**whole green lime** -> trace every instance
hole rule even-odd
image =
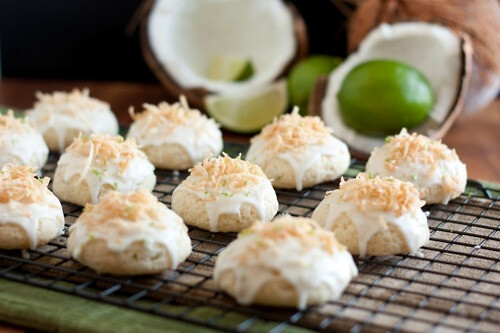
[[[351,70],[345,78],[337,96],[340,107],[341,115],[345,123],[360,133],[377,136],[384,136],[398,133],[403,127],[412,128],[420,124],[428,117],[434,102],[433,92],[427,79],[416,69],[400,62],[388,60],[375,60],[360,64]]]
[[[308,114],[307,108],[310,95],[318,78],[322,75],[328,74],[334,70],[342,61],[341,58],[324,55],[313,55],[303,60],[293,67],[288,78],[288,89],[289,101],[292,106],[297,105],[300,109],[300,113],[304,115]]]

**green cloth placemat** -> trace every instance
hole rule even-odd
[[[214,332],[215,330],[190,323],[133,310],[47,289],[0,278],[0,320],[9,323],[25,327],[54,332],[125,332],[191,332],[195,333]],[[231,313],[217,322],[223,326],[233,328],[249,317],[239,314]],[[200,320],[208,320],[221,311],[208,307],[199,307],[189,315]],[[250,331],[257,332],[269,331],[279,323],[267,321],[257,321],[251,326]],[[285,331],[289,333],[311,332],[308,330],[295,327],[287,327]],[[186,308],[182,306],[177,307],[181,310]]]
[[[84,298],[42,288],[11,281],[4,279],[0,279],[0,320],[22,326],[56,332],[163,332],[214,332],[212,330],[195,325],[123,308],[118,306],[106,304]]]

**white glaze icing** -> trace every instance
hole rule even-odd
[[[346,250],[331,254],[320,248],[305,249],[301,242],[296,239],[288,239],[273,246],[262,250],[258,256],[248,256],[248,261],[242,265],[241,258],[248,250],[248,246],[258,241],[258,237],[253,234],[237,239],[219,254],[214,271],[214,279],[217,284],[222,276],[226,271],[232,271],[236,276],[236,299],[240,304],[247,305],[252,303],[256,295],[264,283],[276,279],[276,271],[295,288],[298,296],[297,307],[302,310],[307,306],[310,293],[323,285],[327,286],[330,293],[328,300],[338,299],[352,278],[357,275],[357,269],[350,254]]]
[[[425,256],[423,255],[425,254],[419,251],[416,252],[411,254],[419,258],[424,258]]]
[[[8,163],[13,163],[18,164],[35,166],[41,168],[47,160],[49,151],[41,134],[32,129],[20,132],[16,131],[6,130],[0,132],[0,167]]]
[[[41,219],[49,219],[54,220],[58,223],[59,231],[58,236],[62,235],[64,226],[64,217],[61,204],[57,198],[48,189],[45,202],[26,204],[11,200],[7,203],[0,203],[0,224],[16,224],[24,230],[29,240],[29,245],[30,249],[35,249],[38,241],[38,228]]]
[[[260,177],[261,179],[256,185],[250,186],[240,192],[234,193],[226,187],[222,186],[219,194],[206,193],[195,191],[186,187],[181,184],[174,191],[174,193],[178,191],[186,191],[196,196],[205,202],[205,206],[207,211],[210,223],[210,231],[217,232],[219,219],[222,214],[230,214],[239,215],[242,203],[246,203],[251,205],[256,209],[257,215],[257,219],[266,220],[265,211],[266,203],[265,201],[266,193],[274,190],[270,182],[267,178]],[[205,200],[209,196],[215,196],[215,200]]]
[[[341,141],[332,136],[330,136],[324,144],[307,146],[301,151],[287,151],[276,154],[267,150],[265,139],[254,140],[251,145],[246,157],[247,161],[260,165],[261,167],[265,165],[268,160],[275,157],[279,158],[287,162],[294,171],[297,192],[303,190],[303,180],[305,172],[322,156],[335,156],[341,154],[348,154],[348,147]]]
[[[171,131],[166,129],[171,125],[167,123],[150,129],[146,120],[139,119],[133,123],[126,137],[134,137],[140,146],[159,146],[167,143],[181,145],[191,158],[194,164],[201,161],[206,157],[210,155],[219,155],[223,148],[222,133],[214,121],[203,116],[199,116],[194,122],[178,126]]]
[[[51,105],[26,111],[28,115],[36,125],[38,131],[43,134],[52,129],[53,129],[57,137],[59,152],[64,152],[66,134],[69,129],[74,129],[87,135],[92,133],[117,135],[119,130],[118,125],[118,121],[106,103],[101,103],[103,106],[91,108],[82,108],[76,104],[68,103],[63,103],[57,106]],[[68,108],[70,110],[78,110],[78,112],[67,112]]]
[[[335,223],[340,216],[345,213],[354,225],[357,231],[359,254],[360,258],[365,256],[368,243],[376,233],[385,229],[385,223],[394,225],[402,234],[411,253],[416,252],[420,246],[429,240],[429,232],[426,214],[419,208],[398,216],[393,213],[381,211],[369,211],[363,212],[359,211],[354,203],[341,201],[338,192],[333,192],[322,201],[319,205],[327,205],[328,212],[326,222],[322,221],[323,228],[331,231]],[[317,219],[314,212],[312,218]]]
[[[171,269],[175,268],[178,264],[177,246],[179,237],[184,237],[188,238],[187,230],[181,218],[173,211],[163,206],[164,209],[158,210],[158,218],[154,221],[143,219],[132,222],[117,218],[105,221],[106,227],[102,226],[97,230],[88,227],[85,220],[78,219],[69,229],[71,235],[74,241],[71,254],[74,258],[79,259],[83,248],[89,240],[100,239],[105,241],[109,250],[116,252],[123,252],[132,244],[141,240],[151,256],[156,256],[161,249],[153,245],[158,244],[164,245],[168,253],[171,260]]]
[[[460,192],[464,190],[466,185],[467,175],[466,166],[460,160],[451,158],[444,158],[437,161],[437,167],[433,171],[430,164],[421,162],[397,161],[396,167],[394,171],[388,170],[385,166],[385,161],[391,157],[390,152],[382,147],[374,151],[367,163],[366,170],[374,175],[389,176],[405,181],[411,182],[421,191],[437,185],[443,187],[448,182],[451,184],[455,182],[450,178],[453,176],[459,181],[453,188],[457,187]],[[451,199],[452,193],[445,191],[446,194],[442,203],[445,204]]]
[[[108,184],[112,186],[117,190],[124,193],[136,190],[138,185],[147,177],[154,172],[154,166],[145,158],[136,157],[128,161],[126,168],[121,172],[119,165],[119,159],[112,159],[108,160],[105,168],[96,165],[94,159],[91,164],[89,171],[83,177],[89,187],[92,203],[97,204],[99,193],[103,185]],[[67,182],[76,175],[82,176],[83,169],[88,159],[88,157],[73,154],[68,152],[63,154],[58,162],[58,168],[65,166],[65,171],[63,175],[63,180]]]

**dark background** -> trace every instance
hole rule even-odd
[[[142,0],[0,0],[0,55],[1,73],[3,77],[44,78],[141,81],[153,81],[154,77],[142,58],[137,31],[130,36],[126,36],[125,30],[133,14]],[[345,56],[345,20],[331,0],[292,0],[305,19],[309,31],[310,53],[323,53]]]

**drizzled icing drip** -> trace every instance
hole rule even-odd
[[[48,149],[41,135],[33,130],[22,133],[14,133],[10,131],[5,131],[0,134],[0,166],[5,164],[11,162],[13,158],[17,158],[23,165],[32,165],[41,167],[46,162],[48,154]]]
[[[458,196],[465,190],[467,175],[466,166],[460,161],[456,152],[440,142],[415,133],[410,135],[404,128],[399,135],[386,137],[386,143],[381,147],[374,149],[366,165],[366,170],[375,175],[389,176],[413,183],[419,189],[421,197],[428,202],[427,191],[432,188],[441,187],[444,193],[441,203],[446,204],[449,200]]]
[[[294,172],[297,192],[303,190],[303,179],[306,172],[321,156],[335,156],[341,154],[348,154],[347,146],[342,142],[335,138],[330,136],[324,144],[313,145],[305,147],[299,151],[288,151],[277,153],[275,157],[279,158],[285,161],[290,165]],[[265,147],[265,142],[262,138],[253,142],[248,152],[246,159],[263,167],[267,161],[274,157],[274,155],[267,151]]]
[[[425,214],[422,210],[418,209],[405,213],[398,217],[394,213],[375,211],[360,212],[357,208],[354,203],[346,202],[342,202],[337,198],[335,193],[333,193],[326,198],[324,203],[328,205],[328,212],[326,222],[323,227],[328,230],[332,230],[337,220],[342,214],[346,214],[348,218],[352,221],[357,231],[359,255],[361,257],[365,256],[368,243],[378,232],[385,230],[387,223],[394,225],[402,234],[410,252],[416,252],[423,243],[429,239],[429,232],[427,224],[427,218]],[[313,219],[315,218],[313,213]]]
[[[214,279],[218,284],[222,275],[230,271],[235,274],[235,296],[238,302],[244,305],[252,304],[261,287],[268,282],[276,281],[276,273],[291,284],[297,293],[297,307],[302,310],[307,306],[311,293],[322,287],[326,287],[330,293],[328,299],[337,299],[353,276],[357,275],[357,269],[350,254],[344,250],[331,254],[319,248],[304,249],[300,242],[294,239],[289,239],[271,248],[263,250],[256,256],[249,256],[248,262],[242,263],[241,258],[248,250],[249,245],[260,242],[258,238],[253,236],[247,236],[237,240],[228,246],[218,257],[214,272]]]
[[[65,143],[66,139],[67,127],[65,126],[60,126],[62,127],[56,130],[56,128],[54,125],[54,134],[55,132],[57,142],[58,150],[60,153],[64,153],[65,149]],[[46,130],[42,128],[42,133],[48,132],[47,131],[51,128],[47,126]]]
[[[222,134],[214,120],[208,118],[195,109],[190,109],[186,97],[181,94],[179,103],[170,104],[163,102],[157,105],[144,104],[145,111],[136,115],[132,107],[129,111],[134,121],[127,136],[135,138],[140,145],[145,146],[160,146],[167,143],[180,145],[188,153],[194,165],[210,155],[218,155],[222,150],[223,145],[222,138]]]
[[[389,176],[413,183],[420,191],[436,186],[440,186],[446,189],[442,203],[447,204],[452,197],[455,197],[462,192],[465,188],[467,173],[465,165],[458,160],[450,160],[444,159],[437,162],[437,167],[435,168],[428,164],[420,162],[413,162],[399,161],[396,169],[392,171],[387,170],[385,161],[389,159],[388,154],[380,148],[376,154],[372,155],[367,163],[366,169],[375,175]]]
[[[265,209],[266,205],[265,198],[267,192],[274,191],[271,184],[267,178],[263,178],[256,186],[250,186],[244,191],[237,193],[233,193],[229,190],[222,187],[221,190],[221,194],[215,195],[217,200],[205,201],[207,195],[214,195],[192,190],[186,187],[181,184],[175,189],[174,193],[178,191],[186,191],[194,195],[203,200],[208,214],[210,225],[210,231],[217,232],[218,228],[219,219],[222,214],[230,214],[239,215],[240,213],[241,205],[245,203],[252,205],[255,209],[257,213],[257,218],[261,220],[265,220]]]
[[[29,248],[34,250],[37,246],[38,240],[38,231],[40,220],[45,219],[57,220],[59,231],[56,237],[62,235],[64,226],[64,218],[61,205],[58,199],[50,192],[45,202],[41,203],[24,204],[16,201],[11,201],[7,203],[0,203],[0,224],[15,224],[21,227],[25,232],[29,240]]]
[[[106,167],[97,166],[92,162],[90,165],[89,171],[84,174],[82,168],[88,161],[88,157],[76,155],[68,152],[62,155],[58,163],[58,168],[65,166],[65,171],[63,175],[63,179],[66,183],[76,175],[80,175],[87,184],[90,192],[92,203],[97,203],[101,188],[106,184],[121,192],[129,192],[137,189],[137,185],[141,183],[145,178],[154,172],[154,166],[145,158],[136,157],[130,160],[124,170],[120,170],[119,163],[121,159],[116,159],[108,160]]]
[[[131,245],[136,242],[143,242],[144,246],[151,256],[155,256],[161,250],[154,245],[159,243],[165,247],[171,260],[171,268],[175,268],[178,264],[177,246],[179,238],[183,237],[187,237],[186,228],[179,216],[172,211],[164,207],[156,221],[127,222],[119,218],[105,221],[110,227],[97,229],[88,227],[85,221],[78,220],[70,228],[70,233],[74,242],[71,251],[74,258],[79,259],[81,255],[83,248],[89,241],[99,239],[105,241],[108,249],[114,252],[123,252]],[[119,230],[112,226],[122,226]]]
[[[59,151],[64,153],[67,131],[73,129],[84,134],[97,133],[106,133],[116,135],[118,132],[118,122],[108,104],[93,98],[89,97],[89,93],[86,89],[81,92],[75,89],[72,93],[56,92],[49,94],[45,94],[37,93],[38,102],[36,102],[33,109],[27,111],[28,115],[37,126],[38,132],[44,134],[52,129],[56,138]]]
[[[211,154],[216,155],[220,153],[222,149],[222,140],[221,133],[215,123],[209,122],[204,117],[200,117],[193,123],[178,126],[165,136],[162,126],[149,129],[139,123],[134,123],[131,127],[127,137],[136,138],[138,143],[143,146],[159,146],[167,143],[181,145],[189,155],[195,164]]]

